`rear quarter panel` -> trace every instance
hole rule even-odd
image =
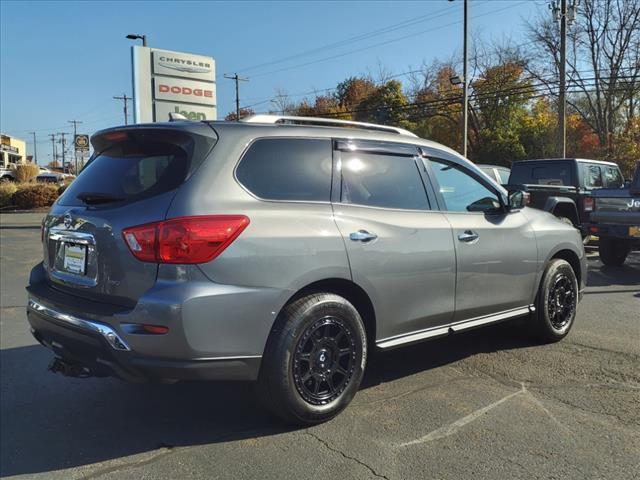
[[[256,198],[237,182],[234,175],[235,168],[244,151],[252,140],[262,136],[260,128],[244,129],[229,128],[221,132],[219,140],[211,155],[181,188],[170,207],[167,218],[190,215],[239,214],[249,216],[250,224],[230,246],[215,260],[198,266],[207,278],[216,283],[236,286],[277,289],[280,293],[277,300],[253,313],[244,312],[256,322],[273,322],[274,316],[297,290],[316,281],[329,278],[352,279],[343,240],[333,219],[333,211],[330,203],[264,201]]]

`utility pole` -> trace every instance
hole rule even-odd
[[[55,143],[55,139],[56,135],[54,134],[49,134],[50,139],[51,137],[52,145],[52,162],[54,167],[58,166],[57,165],[57,157]]]
[[[469,84],[468,75],[468,0],[464,0],[464,18],[463,27],[464,31],[463,50],[463,112],[462,143],[463,141],[462,150],[462,154],[466,159],[467,155],[468,133],[468,88]]]
[[[233,76],[224,74],[224,78],[234,80],[235,82],[235,92],[236,98],[235,96],[236,104],[236,121],[240,121],[240,111],[239,88],[239,81],[249,81],[249,78],[240,77],[236,72]]]
[[[38,164],[37,157],[37,145],[36,136],[36,132],[30,132],[33,136],[34,155],[34,161],[36,165]]]
[[[468,88],[469,84],[468,77],[468,0],[463,0],[463,76],[462,80],[463,86],[462,113],[462,140],[461,151],[463,156],[467,158],[468,130]],[[459,77],[452,77],[451,81],[454,84],[460,84],[457,80]],[[449,0],[449,2],[453,2],[455,0]]]
[[[117,100],[122,100],[124,104],[124,117],[125,125],[129,124],[128,123],[128,104],[127,102],[131,100],[131,97],[127,97],[126,93],[122,96],[120,97],[116,96],[112,97]]]
[[[60,132],[57,134],[61,136],[60,144],[61,142],[62,148],[62,167],[64,173],[64,171],[66,158],[66,151],[65,153],[66,147],[66,143],[65,136],[68,133],[64,132]]]
[[[560,63],[559,70],[560,80],[559,103],[559,119],[558,132],[559,152],[561,158],[566,158],[566,38],[567,0],[561,0],[560,37]]]
[[[558,127],[558,134],[557,146],[558,153],[561,158],[566,158],[566,50],[567,28],[575,19],[577,5],[576,0],[572,0],[571,4],[568,6],[568,0],[560,0],[560,4],[555,0],[549,6],[556,20],[560,22],[560,42],[559,83]]]
[[[74,169],[75,167],[74,174],[77,175],[78,173],[78,162],[77,153],[75,149],[75,141],[77,134],[77,124],[81,124],[84,122],[75,120],[70,120],[72,121],[68,121],[68,123],[72,123],[74,128],[74,154],[75,164]]]

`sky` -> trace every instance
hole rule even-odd
[[[74,131],[69,119],[81,121],[77,132],[91,134],[98,130],[124,123],[122,103],[111,97],[132,94],[130,51],[133,42],[124,37],[130,33],[146,34],[151,47],[212,56],[216,62],[218,117],[222,118],[235,108],[234,82],[223,78],[223,74],[236,72],[250,79],[240,85],[241,106],[252,105],[255,111],[264,112],[274,108],[270,101],[278,90],[288,93],[293,101],[300,101],[312,91],[330,88],[350,76],[370,74],[376,77],[382,65],[387,73],[395,75],[418,68],[422,63],[461,55],[463,0],[387,1],[258,2],[168,1],[92,1],[78,2],[56,1],[0,1],[0,131],[27,140],[28,155],[33,153],[32,131],[36,132],[39,163],[49,163],[51,147],[47,134]],[[545,0],[469,0],[470,32],[486,41],[525,43],[524,22],[538,15],[549,14]]]

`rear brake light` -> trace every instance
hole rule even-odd
[[[160,222],[127,228],[123,230],[123,236],[129,248],[135,257],[142,261],[158,263],[183,264],[193,264],[206,263],[214,259],[228,247],[249,224],[249,218],[243,215],[215,215],[213,216],[204,216],[182,217]]]
[[[128,134],[127,132],[119,131],[121,132],[115,131],[117,132],[113,132],[105,134],[104,137],[106,140],[113,141],[117,141],[124,140],[128,139]]]
[[[594,210],[595,208],[595,199],[592,197],[585,197],[583,203],[583,208],[585,212],[590,212]]]

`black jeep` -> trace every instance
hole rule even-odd
[[[529,193],[531,207],[548,211],[581,230],[584,239],[591,234],[586,224],[593,209],[593,194],[600,189],[620,189],[624,184],[623,176],[617,164],[611,162],[572,158],[574,159],[545,159],[513,162],[507,190],[523,190]]]

